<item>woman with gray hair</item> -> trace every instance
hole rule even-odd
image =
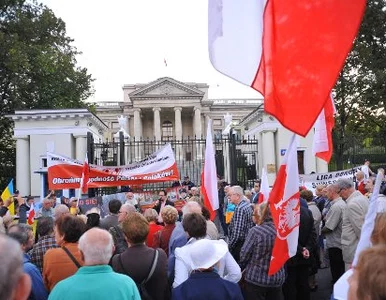
[[[173,231],[176,226],[176,222],[179,216],[176,208],[172,206],[168,205],[166,205],[161,211],[161,215],[165,225],[162,229],[153,235],[154,237],[154,247],[152,248],[162,248],[169,257],[169,242],[171,235]]]
[[[150,247],[155,248],[154,243],[154,234],[163,229],[163,226],[157,224],[158,214],[156,210],[154,209],[149,208],[145,210],[144,215],[149,224],[149,233],[146,240],[146,245]]]

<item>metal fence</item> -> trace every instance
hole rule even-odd
[[[120,137],[117,141],[102,143],[95,143],[91,135],[88,135],[88,156],[91,162],[98,165],[112,166],[117,165],[126,165],[140,160],[153,153],[159,148],[163,146],[167,143],[170,143],[174,152],[178,169],[181,179],[185,176],[189,176],[190,180],[198,187],[201,183],[201,174],[204,162],[206,141],[202,138],[188,137],[178,140],[171,138],[164,138],[160,140],[127,138]],[[258,142],[256,138],[251,138],[247,140],[242,140],[237,135],[232,134],[225,136],[218,137],[214,138],[215,157],[218,177],[227,181],[233,184],[238,184],[244,187],[248,187],[252,186],[254,181],[257,177],[257,166]],[[172,182],[165,182],[154,184],[148,184],[138,187],[134,187],[145,191],[149,191],[171,187]],[[91,191],[92,196],[97,195],[117,192],[117,188],[102,188]]]

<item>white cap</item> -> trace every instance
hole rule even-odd
[[[192,244],[190,250],[191,266],[192,270],[199,269],[207,269],[213,266],[225,256],[228,251],[228,247],[226,243],[222,240],[218,240],[200,239]]]

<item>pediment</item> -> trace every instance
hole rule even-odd
[[[157,97],[157,96],[161,97],[186,96],[201,96],[205,93],[200,90],[181,82],[175,80],[171,78],[165,77],[166,78],[161,78],[144,86],[137,90],[129,94],[130,98],[135,97]]]

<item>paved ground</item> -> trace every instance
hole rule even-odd
[[[328,268],[324,269],[319,269],[317,274],[318,290],[315,292],[311,292],[311,299],[314,300],[329,300],[331,296],[332,290],[331,275],[330,270],[331,269]]]

